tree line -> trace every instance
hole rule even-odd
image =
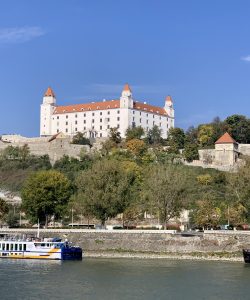
[[[234,116],[229,117],[224,121],[215,120],[211,123],[203,125],[190,129],[185,132],[179,128],[170,129],[168,140],[162,140],[160,130],[156,125],[146,134],[141,127],[128,128],[125,139],[122,139],[117,128],[111,128],[109,138],[105,141],[101,150],[88,153],[82,151],[79,159],[64,156],[52,166],[47,156],[37,157],[30,154],[27,146],[19,147],[8,146],[0,155],[0,186],[6,186],[9,181],[19,183],[13,187],[21,191],[22,201],[21,211],[25,212],[27,218],[34,224],[38,219],[46,225],[52,219],[68,222],[72,208],[76,214],[98,219],[103,226],[107,220],[122,214],[124,224],[132,224],[143,219],[145,212],[158,219],[166,229],[170,219],[178,217],[183,209],[189,210],[191,214],[191,222],[197,226],[208,227],[214,227],[228,222],[236,225],[248,221],[250,205],[249,197],[250,189],[250,162],[246,159],[246,164],[242,166],[238,173],[224,173],[216,170],[185,166],[182,162],[188,147],[193,145],[197,148],[211,146],[213,142],[223,134],[225,129],[230,132],[237,141],[241,135],[242,141],[247,141],[247,133],[243,136],[244,130],[239,130],[239,124],[246,126],[248,119]],[[4,208],[1,218],[8,213]],[[180,154],[179,149],[184,149],[184,155]],[[75,142],[82,136],[78,133]],[[210,133],[210,140],[205,138]],[[231,127],[224,127],[229,123]]]

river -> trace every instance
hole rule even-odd
[[[87,300],[92,299],[112,300],[125,299],[141,299],[145,300],[152,299],[179,299],[183,300],[198,299],[238,300],[243,299],[250,299],[249,285],[250,275],[250,265],[237,262],[222,262],[196,261],[152,259],[124,259],[84,258],[82,262],[72,261],[67,262],[32,260],[12,260],[4,259],[0,260],[0,300],[11,299],[72,299],[76,300],[81,299]]]

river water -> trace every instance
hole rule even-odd
[[[146,299],[179,299],[183,300],[194,299],[208,299],[229,300],[250,299],[249,283],[250,279],[250,265],[236,262],[214,262],[156,259],[102,259],[84,258],[82,262],[72,261],[67,262],[31,260],[12,260],[4,259],[0,260],[0,299],[43,299],[109,299]]]

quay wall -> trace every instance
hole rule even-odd
[[[250,232],[241,232],[233,231],[217,232],[213,231],[201,233],[191,236],[184,236],[179,233],[173,233],[173,231],[167,231],[163,230],[159,231],[153,230],[115,230],[111,231],[105,230],[63,229],[40,229],[40,237],[60,237],[64,239],[66,238],[70,241],[82,247],[86,251],[95,251],[99,252],[110,251],[139,252],[150,253],[150,252],[159,253],[176,253],[185,254],[197,252],[206,253],[227,252],[232,253],[241,252],[243,248],[250,248]],[[25,234],[36,236],[37,231],[33,229],[0,229],[0,234],[4,234],[17,235],[21,236]]]

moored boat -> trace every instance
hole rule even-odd
[[[243,249],[243,255],[245,264],[246,263],[250,263],[250,249]]]
[[[23,239],[3,237],[5,238],[0,239],[0,258],[26,259],[38,259],[61,260],[82,260],[82,250],[79,246],[74,246],[66,240],[62,241],[61,239],[55,238],[54,239],[48,238],[41,239],[37,238],[21,238]]]

